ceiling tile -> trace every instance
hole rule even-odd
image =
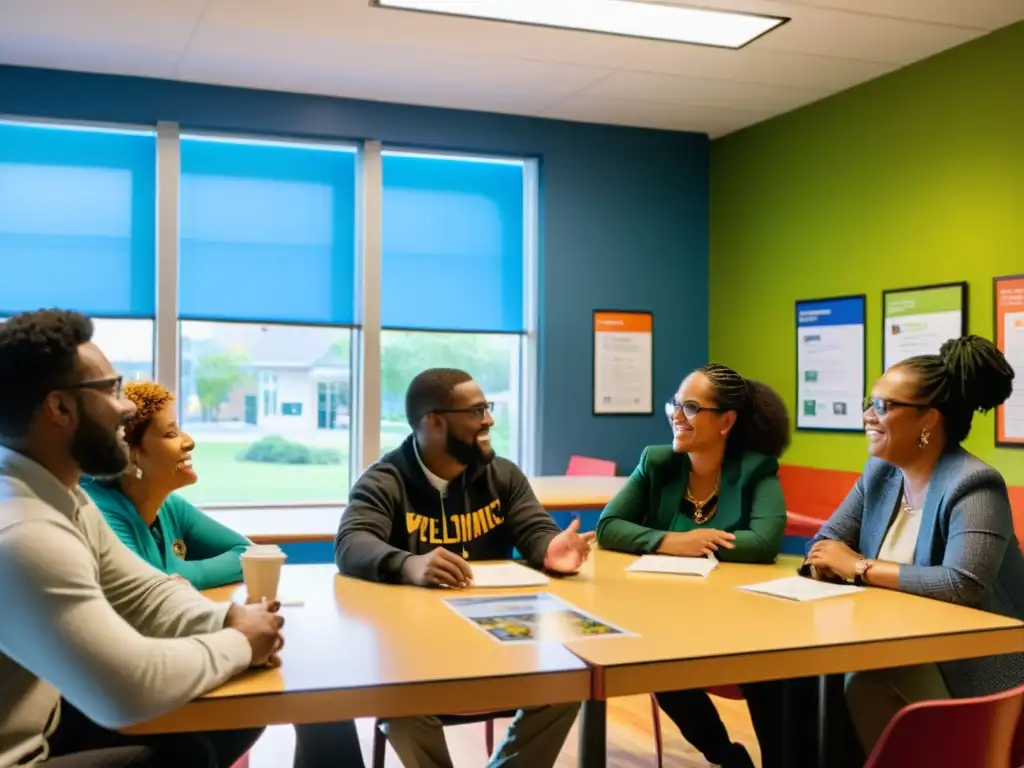
[[[713,137],[727,133],[770,117],[770,112],[754,110],[745,111],[678,105],[632,99],[597,97],[579,94],[567,98],[543,110],[542,116],[560,119],[608,124],[635,125],[661,129],[707,133]]]
[[[22,35],[11,35],[6,31],[0,31],[0,63],[28,67],[35,67],[109,74],[128,74],[137,76],[170,79],[174,77],[180,55],[179,51],[92,41],[68,40]]]
[[[695,78],[671,75],[628,72],[617,72],[587,88],[582,93],[588,96],[637,99],[647,101],[729,108],[734,109],[788,111],[828,95],[830,91],[821,89],[800,89],[724,80]]]
[[[1024,3],[1020,0],[922,0],[802,0],[808,5],[874,15],[952,25],[979,29],[994,30],[1024,19]]]
[[[840,90],[885,74],[893,69],[890,64],[767,50],[752,45],[737,51],[706,47],[674,45],[669,43],[652,43],[625,67],[630,70],[691,76],[812,89]]]
[[[804,2],[777,2],[773,0],[711,0],[710,5],[716,8],[768,14],[789,17],[790,21],[751,43],[748,49],[780,51],[859,60],[902,66],[963,43],[984,33],[982,28],[966,28],[905,20],[817,6]],[[932,0],[914,0],[923,4]]]
[[[137,46],[180,50],[185,47],[202,15],[204,0],[91,0],[0,0],[0,16],[3,33],[68,40],[101,41]],[[60,51],[54,51],[54,56],[61,56]]]
[[[234,37],[231,45],[205,47],[210,41],[197,42],[185,57],[179,70],[181,79],[201,81],[215,75],[221,66],[234,77],[249,80],[270,76],[275,82],[264,87],[281,88],[283,81],[305,85],[296,90],[319,92],[379,100],[390,100],[397,92],[413,98],[415,103],[433,103],[430,99],[442,99],[445,106],[456,101],[464,107],[476,98],[482,110],[494,110],[505,102],[514,103],[528,113],[582,89],[611,73],[607,70],[573,65],[551,64],[515,59],[492,58],[407,50],[397,47],[358,43],[336,46],[322,43],[304,48],[300,56],[293,49],[302,40],[277,38],[277,44],[271,48],[269,39],[261,43],[263,34],[251,34]]]
[[[275,0],[210,0],[210,6],[203,20],[203,30],[225,34],[238,30],[264,30],[332,40],[342,44],[354,41],[452,53],[464,53],[615,68],[623,65],[642,50],[647,41],[614,36],[593,34],[371,7],[368,0],[338,0],[326,4],[320,0],[301,4],[302,12],[297,12],[292,4]]]

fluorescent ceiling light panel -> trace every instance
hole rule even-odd
[[[786,22],[786,18],[725,11],[700,9],[639,0],[371,0],[373,4],[387,8],[434,13],[557,28],[729,48],[739,48]]]

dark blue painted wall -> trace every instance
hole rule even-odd
[[[656,403],[668,398],[686,371],[706,361],[708,330],[708,202],[709,140],[703,135],[656,131],[153,80],[0,66],[0,114],[154,125],[159,120],[178,122],[185,130],[209,130],[326,139],[376,138],[388,143],[427,148],[532,156],[541,160],[540,337],[540,471],[561,474],[573,452],[616,460],[622,473],[632,469],[643,445],[669,439],[660,406],[652,417],[593,417],[591,404],[592,348],[591,311],[596,308],[654,311]]]

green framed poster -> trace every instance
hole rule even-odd
[[[967,307],[968,291],[966,282],[959,282],[883,291],[883,370],[913,356],[938,353],[941,345],[950,339],[959,337],[967,333]]]

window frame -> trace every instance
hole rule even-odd
[[[539,159],[388,145],[386,151],[380,141],[372,139],[357,142],[320,140],[280,136],[253,136],[237,133],[187,131],[187,136],[226,140],[356,147],[356,188],[355,323],[349,327],[351,364],[349,477],[354,481],[379,455],[381,424],[381,333],[382,203],[383,197],[382,152],[521,163],[524,176],[524,272],[523,276],[524,332],[513,334],[520,337],[519,370],[516,377],[519,421],[510,431],[511,448],[525,474],[533,474],[538,466],[538,388],[539,198]],[[175,122],[157,123],[157,188],[156,299],[154,367],[156,381],[176,393],[180,382],[180,344],[178,300],[181,129]],[[340,507],[346,502],[331,503],[271,502],[260,504],[259,508]],[[253,508],[252,503],[202,505],[210,509]],[[216,322],[246,322],[220,319]]]

